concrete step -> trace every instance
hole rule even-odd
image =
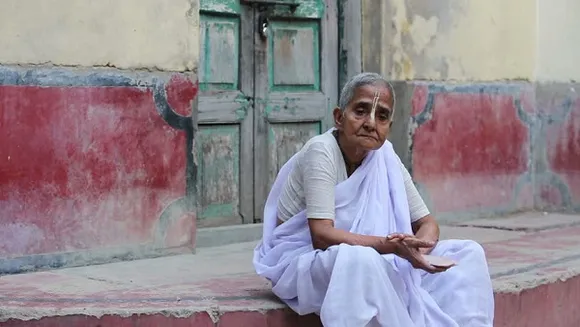
[[[66,269],[0,277],[0,326],[71,327],[85,327],[162,326],[166,327],[301,326],[320,326],[319,318],[313,315],[300,317],[289,310],[272,295],[268,282],[256,276],[251,265],[252,252],[256,241],[200,249],[196,255],[183,255],[161,258]],[[548,325],[552,327],[580,327],[580,311],[576,310],[580,297],[580,216],[534,213],[525,213],[501,219],[486,219],[442,227],[442,238],[463,238],[474,239],[482,243],[487,253],[494,283],[496,302],[496,327],[532,327]]]

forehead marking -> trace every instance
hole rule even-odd
[[[378,104],[379,100],[380,93],[377,91],[375,91],[374,96],[374,97],[371,109],[370,118],[371,122],[373,122],[374,124],[375,118],[376,108]]]

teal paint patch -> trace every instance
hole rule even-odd
[[[271,91],[285,91],[289,92],[312,91],[320,91],[320,80],[321,76],[320,67],[320,32],[319,21],[294,21],[290,22],[284,21],[272,21],[270,24],[272,36],[268,40],[268,65],[269,85]],[[314,36],[313,41],[313,51],[311,60],[313,60],[313,65],[315,80],[312,85],[291,85],[287,84],[283,85],[274,85],[274,70],[276,63],[274,52],[273,54],[275,38],[278,37],[277,33],[295,34],[297,29],[311,29]]]
[[[324,14],[325,10],[325,0],[301,0],[299,6],[296,11],[296,15],[307,18],[322,18]]]
[[[320,91],[320,84],[314,85],[294,85],[290,84],[280,85],[274,85],[271,83],[270,89],[271,91],[288,92],[294,92],[315,91]]]
[[[234,204],[228,203],[224,204],[217,204],[206,207],[200,214],[200,219],[205,219],[213,217],[224,217],[233,216],[235,212],[235,209],[233,205]]]
[[[248,97],[244,96],[245,95],[241,93],[233,100],[241,106],[236,110],[236,119],[240,120],[240,121],[244,119],[247,115],[248,110],[250,110],[252,106],[252,102]]]
[[[266,104],[265,109],[265,115],[266,117],[273,112],[278,112],[281,110],[281,106],[278,105]]]
[[[300,98],[292,97],[285,97],[282,104],[275,104],[275,105],[271,103],[266,101],[265,109],[266,117],[271,113],[274,112],[279,112],[284,111],[289,113],[293,115],[296,115],[297,111],[299,108],[297,103],[296,102],[301,99]]]
[[[264,112],[263,116],[266,117],[268,112],[271,112],[272,109],[269,104],[269,100],[268,94],[264,100],[264,98],[260,98],[258,97],[254,98],[254,104],[259,105],[263,105],[264,107]]]
[[[274,148],[276,145],[276,136],[275,129],[274,129],[276,125],[274,124],[269,124],[268,133],[268,144],[270,145],[274,145]]]
[[[201,91],[232,91],[237,90],[237,86],[231,83],[209,83],[205,82],[203,83],[199,82],[199,87]]]
[[[238,198],[237,194],[233,194],[227,187],[234,187],[235,193],[238,193],[240,161],[240,134],[239,125],[200,125],[197,136],[198,170],[198,190],[199,190],[201,210],[198,216],[199,219],[207,219],[233,216],[237,214],[238,206]]]
[[[216,16],[203,13],[200,17],[200,27],[202,30],[203,37],[201,49],[203,57],[200,61],[202,62],[201,71],[199,75],[199,87],[201,91],[218,90],[218,91],[233,90],[237,90],[239,77],[238,75],[239,67],[239,60],[232,60],[232,69],[236,75],[231,84],[227,83],[214,81],[214,75],[216,72],[212,68],[214,63],[212,59],[219,58],[219,54],[212,53],[211,42],[211,35],[224,35],[229,31],[233,32],[235,43],[232,48],[234,52],[232,58],[239,58],[239,43],[240,23],[238,17]]]
[[[241,12],[240,4],[240,0],[201,0],[200,7],[200,11],[208,11],[218,13],[224,13],[237,14]]]

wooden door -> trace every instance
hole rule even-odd
[[[200,92],[197,115],[198,129],[195,139],[197,158],[197,189],[198,225],[202,227],[244,223],[253,221],[253,114],[252,99],[254,95],[254,9],[241,4],[239,0],[200,0],[200,63],[198,73]]]
[[[331,112],[337,101],[338,73],[338,34],[336,0],[280,0],[278,1],[262,1],[268,5],[254,5],[258,32],[254,34],[255,61],[254,172],[254,212],[257,221],[261,221],[264,204],[271,186],[280,167],[312,137],[326,131],[331,126]],[[295,8],[287,5],[271,5],[283,2],[298,4]]]

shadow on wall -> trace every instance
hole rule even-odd
[[[191,107],[197,92],[197,86],[190,75],[126,74],[104,70],[84,72],[56,69],[16,69],[0,67],[0,214],[0,273],[15,273],[30,269],[65,266],[157,255],[194,248],[195,217],[191,197],[195,169],[191,150],[193,138]]]
[[[404,82],[410,96],[405,100],[412,110],[408,115],[410,123],[408,142],[413,176],[429,206],[442,220],[458,220],[472,217],[491,216],[526,210],[538,210],[572,212],[580,212],[580,101],[575,90],[579,85],[561,84],[535,85],[520,83],[505,84],[501,83],[456,85]]]

